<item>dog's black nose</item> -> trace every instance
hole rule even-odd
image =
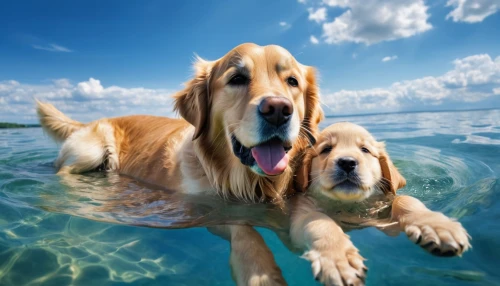
[[[270,97],[267,97],[262,100],[258,106],[258,110],[260,114],[265,120],[271,124],[276,126],[280,126],[284,124],[289,121],[292,115],[293,111],[293,106],[290,100],[284,97],[279,97],[274,96]]]
[[[357,160],[352,157],[342,157],[337,160],[337,165],[343,170],[348,173],[349,173],[355,169],[358,164]]]

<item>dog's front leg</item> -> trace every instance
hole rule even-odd
[[[315,209],[314,204],[311,200],[302,196],[294,207],[291,218],[291,226],[290,233],[293,244],[301,249],[305,250],[303,257],[311,262],[313,274],[315,278],[325,285],[364,285],[364,282],[367,269],[363,263],[364,258],[359,253],[358,249],[353,245],[348,236],[343,231],[331,218]]]
[[[397,196],[392,205],[392,220],[398,222],[400,230],[405,232],[411,240],[433,254],[439,256],[451,256],[460,255],[470,248],[469,237],[467,232],[460,223],[450,218],[439,212],[435,212],[430,210],[421,202],[417,199],[409,196]]]
[[[231,246],[230,258],[230,262],[233,278],[238,285],[287,285],[283,277],[280,269],[277,265],[275,261],[272,253],[259,233],[252,226],[236,225],[210,227],[209,231],[229,241]]]

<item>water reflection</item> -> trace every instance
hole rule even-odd
[[[52,192],[47,192],[45,187],[41,191],[41,200],[36,206],[52,212],[60,212],[101,221],[139,226],[170,228],[182,228],[200,226],[211,226],[223,224],[248,224],[279,229],[285,225],[286,214],[284,209],[271,204],[248,204],[226,201],[214,195],[189,195],[148,186],[139,183],[130,178],[114,174],[92,173],[94,174],[62,176],[59,181],[64,187],[64,196],[60,196],[60,191]]]
[[[478,111],[452,112],[431,112],[396,114],[375,115],[333,118],[322,123],[322,127],[328,126],[331,122],[344,121],[350,121],[361,125],[365,127],[379,139],[383,140],[433,136],[439,134],[458,136],[471,136],[478,133],[484,133],[499,134],[500,110],[480,110]],[[473,141],[469,143],[475,144]]]

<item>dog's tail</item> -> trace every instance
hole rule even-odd
[[[73,120],[68,117],[58,110],[51,104],[47,103],[43,103],[35,99],[37,106],[37,112],[39,119],[41,125],[45,132],[51,136],[55,141],[62,142],[70,136],[71,134],[85,126],[84,124]]]

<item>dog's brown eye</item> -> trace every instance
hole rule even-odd
[[[248,84],[249,78],[245,76],[240,74],[237,74],[232,77],[231,78],[228,83],[230,85],[238,86],[240,85],[244,85]]]
[[[294,87],[298,87],[298,83],[297,79],[293,77],[289,77],[288,79],[287,77],[287,82],[290,86]]]
[[[370,153],[370,152],[366,147],[362,147],[361,150],[362,152],[366,153]]]
[[[331,152],[333,148],[332,146],[328,146],[324,148],[323,148],[320,153],[321,154],[327,154]]]

